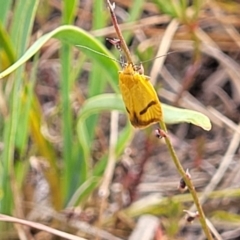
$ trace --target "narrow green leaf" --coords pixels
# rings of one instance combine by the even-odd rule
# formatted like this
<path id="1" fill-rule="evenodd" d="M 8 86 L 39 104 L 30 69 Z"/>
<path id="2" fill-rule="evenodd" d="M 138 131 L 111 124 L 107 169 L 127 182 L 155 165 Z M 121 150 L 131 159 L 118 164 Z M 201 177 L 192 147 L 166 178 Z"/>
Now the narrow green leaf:
<path id="1" fill-rule="evenodd" d="M 81 109 L 79 115 L 77 129 L 79 141 L 83 149 L 84 155 L 84 160 L 86 163 L 86 167 L 89 163 L 90 155 L 89 141 L 85 123 L 87 118 L 93 114 L 95 114 L 104 111 L 118 110 L 125 113 L 125 107 L 123 103 L 121 95 L 115 94 L 100 94 L 102 95 L 95 96 L 86 100 Z M 163 104 L 162 104 L 164 115 L 164 121 L 169 124 L 184 122 L 191 123 L 201 127 L 206 130 L 211 130 L 211 125 L 210 120 L 204 115 L 195 111 L 173 107 Z M 117 147 L 117 151 L 116 155 L 121 154 L 133 133 L 133 126 L 132 128 L 128 122 L 128 124 L 124 131 L 121 135 L 118 140 Z M 105 155 L 94 168 L 93 172 L 94 176 L 101 176 L 106 166 L 107 162 L 107 158 Z M 82 197 L 82 198 L 86 197 L 90 191 L 88 188 Z M 93 189 L 97 186 L 95 185 L 91 185 L 91 189 Z"/>
<path id="2" fill-rule="evenodd" d="M 76 189 L 79 183 L 79 173 L 76 177 L 77 168 L 79 164 L 75 161 L 74 152 L 76 145 L 72 144 L 73 138 L 73 116 L 71 108 L 70 94 L 73 80 L 70 78 L 74 76 L 71 72 L 73 61 L 73 52 L 70 44 L 63 42 L 61 49 L 61 74 L 60 89 L 62 104 L 62 121 L 63 149 L 64 171 L 63 177 L 64 179 L 64 194 L 66 201 L 70 198 L 72 194 L 74 189 Z M 72 24 L 77 10 L 77 0 L 63 0 L 63 13 L 62 20 L 64 24 Z"/>
<path id="3" fill-rule="evenodd" d="M 114 110 L 125 111 L 125 107 L 122 100 L 121 95 L 113 94 L 103 94 L 96 96 L 89 99 L 83 105 L 79 115 L 79 120 L 78 124 L 80 124 L 89 116 L 94 113 L 106 110 L 111 111 L 109 110 Z M 201 113 L 191 110 L 178 108 L 174 107 L 164 104 L 162 104 L 163 111 L 164 117 L 164 122 L 167 124 L 174 124 L 184 122 L 191 123 L 204 129 L 205 130 L 211 130 L 211 123 L 208 117 Z"/>
<path id="4" fill-rule="evenodd" d="M 205 115 L 199 112 L 193 110 L 178 108 L 174 107 L 164 104 L 162 104 L 164 115 L 164 122 L 168 124 L 175 124 L 183 122 L 190 123 L 200 127 L 207 131 L 209 131 L 211 128 L 211 123 L 209 118 Z"/>
<path id="5" fill-rule="evenodd" d="M 77 9 L 77 5 L 78 1 L 76 0 L 64 0 L 63 3 L 63 23 L 66 24 L 71 24 L 73 21 L 76 14 Z"/>
<path id="6" fill-rule="evenodd" d="M 125 111 L 125 108 L 122 100 L 120 95 L 114 94 L 100 94 L 102 95 L 95 96 L 85 101 L 81 109 L 79 116 L 79 122 L 85 121 L 89 116 L 95 113 L 105 111 L 117 110 L 121 111 Z"/>
<path id="7" fill-rule="evenodd" d="M 107 25 L 106 24 L 107 16 L 109 15 L 103 13 L 105 10 L 107 14 L 108 8 L 107 10 L 105 6 L 105 1 L 103 0 L 97 0 L 93 5 L 93 25 L 92 29 L 96 30 L 102 28 Z"/>
<path id="8" fill-rule="evenodd" d="M 2 156 L 2 160 L 4 164 L 4 174 L 5 175 L 1 176 L 0 183 L 3 184 L 3 191 L 4 193 L 2 201 L 0 203 L 0 212 L 11 213 L 12 207 L 11 202 L 15 199 L 11 196 L 12 194 L 9 175 L 14 172 L 13 166 L 14 154 L 14 150 L 16 137 L 16 133 L 19 121 L 19 109 L 20 103 L 19 99 L 20 93 L 22 89 L 22 75 L 23 67 L 19 68 L 14 77 L 14 85 L 12 91 L 10 109 L 10 114 L 9 119 L 5 122 L 4 135 L 4 148 Z M 11 39 L 13 43 L 16 50 L 16 55 L 18 56 L 25 51 L 30 35 L 32 29 L 33 21 L 36 11 L 38 3 L 38 0 L 28 0 L 24 1 L 20 0 L 16 2 L 11 29 Z M 21 19 L 21 21 L 18 20 Z"/>
<path id="9" fill-rule="evenodd" d="M 6 23 L 8 18 L 8 14 L 9 12 L 13 1 L 11 0 L 0 0 L 0 21 L 4 27 L 5 25 L 6 27 Z"/>
<path id="10" fill-rule="evenodd" d="M 219 221 L 224 221 L 230 223 L 236 223 L 240 224 L 240 218 L 239 214 L 237 214 L 221 210 L 217 210 L 219 211 L 216 211 L 212 214 L 214 219 L 221 220 Z"/>
<path id="11" fill-rule="evenodd" d="M 28 46 L 30 35 L 32 30 L 32 26 L 35 16 L 36 12 L 39 2 L 39 0 L 17 0 L 15 4 L 14 13 L 14 17 L 11 25 L 10 32 L 11 39 L 15 48 L 16 56 L 18 57 L 22 55 L 25 51 L 27 46 Z"/>
<path id="12" fill-rule="evenodd" d="M 105 75 L 102 74 L 102 67 L 100 67 L 97 63 L 96 65 L 94 61 L 91 67 L 91 71 L 89 72 L 88 85 L 88 98 L 99 94 L 103 93 L 107 83 L 107 79 L 106 79 Z M 104 0 L 97 0 L 93 6 L 93 18 L 92 29 L 94 30 L 102 28 L 106 26 L 107 14 L 102 14 L 104 10 L 105 12 L 109 11 L 106 9 L 105 2 Z M 96 126 L 98 120 L 98 116 L 96 115 L 92 115 L 91 117 L 87 119 L 86 126 L 87 127 L 90 141 L 89 144 L 91 145 L 92 140 L 94 137 L 95 129 L 96 131 L 95 124 Z M 101 43 L 103 41 L 103 37 L 98 37 L 98 39 Z"/>
<path id="13" fill-rule="evenodd" d="M 140 17 L 143 9 L 143 5 L 145 1 L 143 0 L 136 0 L 132 2 L 132 5 L 130 9 L 129 10 L 129 16 L 126 22 L 130 22 L 137 21 Z M 126 42 L 129 42 L 131 35 L 132 37 L 133 31 L 127 31 L 129 32 L 125 32 L 123 35 Z"/>
<path id="14" fill-rule="evenodd" d="M 89 196 L 93 191 L 99 184 L 101 180 L 101 178 L 107 165 L 108 159 L 108 153 L 106 153 L 96 164 L 93 169 L 92 173 L 92 177 L 97 177 L 98 181 L 93 183 L 86 188 L 84 190 L 79 197 L 78 202 L 81 202 L 89 197 Z M 132 126 L 128 123 L 119 134 L 117 143 L 116 144 L 116 150 L 115 154 L 117 159 L 122 153 L 133 137 L 134 133 L 134 130 Z M 90 154 L 89 148 L 86 146 L 84 149 L 85 156 L 89 156 Z M 84 138 L 84 122 L 82 125 L 83 126 L 82 131 L 80 130 L 77 132 L 83 134 L 78 138 Z M 89 163 L 88 159 L 85 161 L 87 165 Z M 80 123 L 80 128 L 81 130 L 81 125 Z"/>
<path id="15" fill-rule="evenodd" d="M 13 47 L 10 37 L 8 33 L 4 28 L 1 22 L 0 23 L 0 48 L 4 53 L 2 57 L 1 58 L 1 63 L 0 70 L 2 70 L 6 68 L 10 65 L 14 63 L 16 56 L 15 58 L 15 53 Z"/>
<path id="16" fill-rule="evenodd" d="M 36 80 L 37 69 L 38 65 L 38 55 L 35 55 L 35 57 L 33 63 L 33 67 L 31 71 L 30 78 L 28 78 L 32 80 L 28 82 L 24 87 L 23 94 L 22 94 L 19 117 L 21 120 L 21 127 L 17 127 L 16 138 L 16 147 L 19 149 L 21 157 L 23 155 L 27 147 L 28 138 L 29 134 L 29 128 L 30 112 L 32 105 L 33 96 L 34 92 L 34 88 Z"/>
<path id="17" fill-rule="evenodd" d="M 154 1 L 158 7 L 161 12 L 166 14 L 174 18 L 178 17 L 179 15 L 176 10 L 176 6 L 175 5 L 177 4 L 176 1 L 174 2 L 170 0 L 171 1 L 159 0 L 154 0 Z"/>
<path id="18" fill-rule="evenodd" d="M 6 76 L 14 71 L 23 64 L 35 54 L 47 41 L 53 37 L 65 42 L 76 46 L 80 44 L 84 46 L 104 54 L 112 58 L 114 58 L 108 50 L 98 41 L 95 38 L 85 31 L 76 27 L 72 26 L 65 25 L 58 28 L 49 33 L 42 36 L 24 53 L 22 57 L 7 69 L 0 74 L 0 79 Z M 83 52 L 90 58 L 95 60 L 102 68 L 104 73 L 108 78 L 109 82 L 115 91 L 119 92 L 117 85 L 118 85 L 118 70 L 119 68 L 117 63 L 103 56 L 97 54 L 85 48 L 78 48 Z"/>
<path id="19" fill-rule="evenodd" d="M 93 189 L 101 183 L 101 179 L 98 177 L 93 176 L 86 180 L 75 192 L 72 196 L 68 204 L 67 203 L 67 208 L 75 206 L 81 202 L 81 204 L 84 198 L 85 200 L 87 195 L 92 193 Z"/>
<path id="20" fill-rule="evenodd" d="M 71 65 L 72 55 L 70 46 L 64 42 L 61 49 L 61 58 L 62 66 L 60 86 L 61 91 L 62 117 L 62 123 L 63 147 L 64 173 L 64 195 L 67 199 L 71 196 L 72 192 L 71 191 L 71 187 L 76 188 L 75 184 L 78 184 L 78 181 L 72 177 L 72 168 L 76 169 L 75 162 L 73 156 L 73 147 L 72 143 L 73 137 L 73 123 L 70 99 L 70 92 L 71 88 L 70 86 L 72 81 L 70 79 L 71 75 L 70 70 L 71 72 Z"/>

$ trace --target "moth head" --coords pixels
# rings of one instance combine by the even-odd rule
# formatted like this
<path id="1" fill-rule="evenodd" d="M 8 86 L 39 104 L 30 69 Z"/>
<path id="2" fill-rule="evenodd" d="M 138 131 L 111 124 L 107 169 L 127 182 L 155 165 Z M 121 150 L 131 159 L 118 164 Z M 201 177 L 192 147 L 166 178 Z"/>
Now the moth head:
<path id="1" fill-rule="evenodd" d="M 140 75 L 144 75 L 144 69 L 142 64 L 141 63 L 137 65 L 134 65 L 134 71 L 138 72 Z"/>

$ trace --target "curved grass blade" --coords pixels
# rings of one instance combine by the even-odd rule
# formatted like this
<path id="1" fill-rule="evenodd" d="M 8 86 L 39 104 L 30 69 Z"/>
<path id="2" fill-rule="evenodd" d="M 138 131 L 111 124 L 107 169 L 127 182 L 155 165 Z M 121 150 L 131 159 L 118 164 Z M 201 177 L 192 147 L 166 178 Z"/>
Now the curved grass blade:
<path id="1" fill-rule="evenodd" d="M 100 112 L 105 111 L 117 110 L 122 112 L 126 111 L 121 95 L 117 94 L 102 94 L 90 98 L 86 100 L 81 109 L 78 120 L 77 126 L 78 138 L 83 150 L 86 172 L 89 167 L 90 150 L 89 145 L 90 140 L 86 128 L 86 119 L 92 115 Z M 211 130 L 211 125 L 210 120 L 204 115 L 198 112 L 190 110 L 177 108 L 162 104 L 164 115 L 164 119 L 165 123 L 169 124 L 173 124 L 183 122 L 187 122 L 201 127 L 205 130 Z M 121 154 L 121 151 L 123 151 L 125 144 L 131 138 L 132 134 L 130 124 L 126 127 L 126 131 L 124 134 L 124 140 L 118 142 L 118 150 L 119 148 L 118 154 Z M 93 172 L 95 176 L 101 176 L 102 172 L 106 165 L 107 158 L 104 158 L 95 168 Z M 96 187 L 94 185 L 92 188 Z"/>
<path id="2" fill-rule="evenodd" d="M 81 109 L 81 111 L 78 119 L 77 126 L 78 137 L 80 144 L 83 148 L 84 160 L 86 163 L 86 168 L 89 168 L 90 149 L 89 145 L 90 141 L 86 126 L 86 119 L 92 115 L 106 110 L 108 111 L 116 109 L 115 110 L 123 111 L 125 108 L 121 99 L 119 95 L 113 94 L 102 94 L 90 98 L 86 100 Z"/>
<path id="3" fill-rule="evenodd" d="M 86 101 L 82 107 L 79 117 L 78 124 L 82 122 L 89 116 L 94 113 L 106 110 L 114 110 L 125 111 L 125 107 L 122 100 L 121 95 L 115 94 L 103 94 L 90 98 Z M 207 131 L 211 129 L 211 123 L 208 117 L 203 114 L 196 111 L 185 109 L 178 108 L 174 107 L 164 104 L 162 104 L 164 115 L 164 122 L 167 124 L 175 124 L 183 122 L 191 123 L 202 128 Z"/>
<path id="4" fill-rule="evenodd" d="M 3 135 L 4 147 L 1 157 L 2 164 L 0 167 L 3 167 L 3 174 L 0 178 L 0 186 L 2 193 L 2 198 L 0 198 L 0 212 L 11 213 L 14 206 L 16 216 L 22 217 L 21 207 L 19 207 L 20 186 L 17 185 L 19 184 L 16 180 L 14 172 L 14 160 L 17 160 L 16 156 L 14 156 L 15 148 L 16 134 L 19 122 L 19 117 L 20 104 L 19 97 L 22 90 L 23 67 L 20 67 L 13 78 L 14 79 L 14 83 L 11 90 L 11 95 L 9 99 L 8 98 L 10 108 L 9 109 L 9 115 L 6 119 L 4 123 L 4 137 Z M 10 29 L 14 32 L 16 29 L 15 35 L 17 39 L 13 39 L 13 35 L 10 34 L 13 45 L 15 49 L 14 55 L 15 53 L 17 57 L 19 52 L 23 52 L 25 49 L 29 39 L 33 24 L 34 18 L 39 1 L 37 0 L 26 0 L 28 1 L 18 0 L 14 6 L 14 12 L 12 20 Z M 15 188 L 11 187 L 13 186 L 18 186 Z M 0 228 L 2 227 L 0 224 Z"/>
<path id="5" fill-rule="evenodd" d="M 4 71 L 0 73 L 0 79 L 8 75 L 14 71 L 32 57 L 46 42 L 52 38 L 56 38 L 60 40 L 75 46 L 81 44 L 88 48 L 93 49 L 110 57 L 114 58 L 106 48 L 97 40 L 91 35 L 85 31 L 79 28 L 73 26 L 65 25 L 57 28 L 51 32 L 48 33 L 39 38 L 24 54 L 20 59 L 19 59 L 12 65 Z M 95 60 L 102 68 L 104 73 L 108 78 L 109 82 L 115 91 L 119 92 L 117 85 L 118 77 L 118 72 L 119 68 L 117 63 L 103 56 L 99 55 L 94 52 L 87 50 L 89 49 L 82 48 L 81 51 L 85 53 L 88 57 Z"/>
<path id="6" fill-rule="evenodd" d="M 164 122 L 167 124 L 175 124 L 183 122 L 190 123 L 200 127 L 207 131 L 211 130 L 211 123 L 209 118 L 205 115 L 199 112 L 192 110 L 174 107 L 164 104 L 162 104 L 164 115 Z"/>

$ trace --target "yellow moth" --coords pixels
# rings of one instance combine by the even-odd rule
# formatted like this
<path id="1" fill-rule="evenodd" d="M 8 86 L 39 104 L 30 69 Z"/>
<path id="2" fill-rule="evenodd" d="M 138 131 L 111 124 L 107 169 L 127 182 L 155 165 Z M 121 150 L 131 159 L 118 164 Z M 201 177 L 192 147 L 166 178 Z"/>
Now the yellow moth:
<path id="1" fill-rule="evenodd" d="M 123 70 L 119 72 L 119 85 L 120 89 L 127 112 L 132 125 L 137 128 L 144 128 L 154 123 L 158 122 L 162 120 L 162 110 L 161 105 L 155 90 L 150 81 L 148 77 L 140 73 L 140 71 L 137 71 L 135 67 L 132 63 L 128 63 L 124 66 Z"/>
<path id="2" fill-rule="evenodd" d="M 161 121 L 163 117 L 161 105 L 156 92 L 153 86 L 150 81 L 149 77 L 143 74 L 142 75 L 143 70 L 132 63 L 124 63 L 121 61 L 120 63 L 123 67 L 122 71 L 119 71 L 119 85 L 123 100 L 131 123 L 134 127 L 139 128 L 144 128 L 154 123 Z M 76 46 L 87 49 L 96 53 L 103 56 L 108 57 L 106 55 L 89 48 L 81 45 Z M 116 41 L 117 40 L 107 39 L 112 43 L 118 48 L 120 49 L 120 47 Z M 111 59 L 116 61 L 116 59 L 110 58 Z"/>
<path id="3" fill-rule="evenodd" d="M 118 39 L 109 40 L 111 43 L 117 47 L 117 49 L 124 52 L 126 56 L 127 60 L 127 64 L 123 64 L 123 70 L 119 72 L 119 83 L 120 89 L 126 109 L 128 113 L 131 123 L 135 127 L 140 128 L 144 128 L 154 123 L 162 121 L 162 110 L 161 105 L 155 90 L 152 85 L 147 76 L 143 75 L 141 71 L 133 64 L 130 52 L 120 30 L 115 13 L 114 14 L 115 3 L 111 4 L 109 0 L 107 2 L 110 12 L 112 20 Z"/>

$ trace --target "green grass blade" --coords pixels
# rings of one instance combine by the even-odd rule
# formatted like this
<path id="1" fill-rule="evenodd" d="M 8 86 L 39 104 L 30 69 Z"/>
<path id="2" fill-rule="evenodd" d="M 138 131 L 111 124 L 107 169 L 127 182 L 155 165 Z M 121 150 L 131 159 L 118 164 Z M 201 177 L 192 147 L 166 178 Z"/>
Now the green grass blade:
<path id="1" fill-rule="evenodd" d="M 101 181 L 101 178 L 107 165 L 108 159 L 108 157 L 106 153 L 96 164 L 93 169 L 92 173 L 92 177 L 91 177 L 85 181 L 89 183 L 89 179 L 96 178 L 98 181 L 93 182 L 84 189 L 79 196 L 76 202 L 77 203 L 81 202 L 87 199 L 92 192 L 94 191 Z M 121 155 L 133 137 L 134 133 L 134 131 L 133 127 L 132 127 L 129 122 L 119 134 L 117 143 L 116 144 L 116 151 L 115 153 L 116 159 Z M 83 133 L 81 130 L 79 132 Z M 79 140 L 80 138 L 82 136 L 79 136 Z"/>
<path id="2" fill-rule="evenodd" d="M 0 69 L 2 70 L 6 68 L 12 64 L 14 63 L 15 59 L 16 59 L 15 54 L 11 40 L 9 35 L 6 30 L 3 26 L 1 22 L 0 23 L 0 50 L 3 51 L 3 55 L 1 58 L 1 63 Z"/>
<path id="3" fill-rule="evenodd" d="M 22 55 L 25 51 L 28 45 L 33 23 L 36 13 L 39 2 L 39 0 L 17 0 L 15 6 L 14 13 L 14 17 L 11 26 L 10 30 L 10 34 L 13 45 L 15 48 L 16 56 L 18 57 Z"/>
<path id="4" fill-rule="evenodd" d="M 108 51 L 93 37 L 91 35 L 80 29 L 72 26 L 62 26 L 47 34 L 38 39 L 25 53 L 22 57 L 5 71 L 1 75 L 2 77 L 10 73 L 15 70 L 19 67 L 35 54 L 47 41 L 53 37 L 55 37 L 67 43 L 74 45 L 82 44 L 83 45 L 96 50 L 104 54 L 112 57 Z M 87 56 L 95 60 L 98 64 L 103 70 L 111 85 L 117 92 L 118 90 L 117 84 L 118 78 L 118 65 L 111 60 L 105 57 L 99 55 L 87 49 L 81 49 Z M 87 171 L 87 165 L 82 168 L 85 171 Z M 70 90 L 67 90 L 65 96 L 66 98 L 67 92 Z M 68 137 L 68 143 L 71 137 Z M 66 117 L 67 119 L 67 114 L 64 114 Z M 79 151 L 79 154 L 82 155 Z"/>
<path id="5" fill-rule="evenodd" d="M 144 0 L 136 0 L 132 2 L 132 5 L 130 9 L 129 10 L 129 16 L 126 22 L 130 22 L 137 21 L 139 18 L 142 12 L 144 2 L 146 1 Z M 131 35 L 132 37 L 133 31 L 130 31 L 123 34 L 123 35 L 126 42 L 129 42 Z"/>
<path id="6" fill-rule="evenodd" d="M 99 94 L 103 93 L 107 83 L 107 80 L 104 74 L 102 74 L 102 68 L 97 63 L 96 65 L 94 61 L 91 67 L 91 71 L 89 72 L 88 87 L 88 98 Z M 107 15 L 102 15 L 103 11 L 108 11 L 105 7 L 105 2 L 104 0 L 100 0 L 95 2 L 93 6 L 93 25 L 92 29 L 94 30 L 102 28 L 106 26 Z M 98 120 L 98 116 L 97 115 L 93 115 L 87 119 L 86 126 L 88 130 L 89 137 L 90 141 L 89 144 L 90 146 L 94 137 L 94 133 L 96 130 L 96 125 Z M 104 39 L 99 37 L 98 40 L 102 42 L 103 40 Z"/>
<path id="7" fill-rule="evenodd" d="M 60 84 L 62 105 L 62 122 L 63 144 L 63 151 L 64 171 L 63 175 L 64 191 L 64 195 L 67 201 L 71 196 L 74 189 L 78 186 L 79 180 L 79 175 L 76 179 L 72 176 L 77 172 L 79 172 L 77 168 L 78 164 L 75 160 L 73 155 L 75 144 L 72 144 L 73 140 L 73 122 L 70 98 L 70 94 L 72 86 L 73 81 L 71 72 L 73 57 L 72 50 L 70 44 L 63 42 L 62 44 L 61 51 L 60 51 L 62 71 Z M 62 20 L 64 24 L 72 24 L 74 19 L 77 8 L 77 0 L 63 0 L 63 13 Z"/>
<path id="8" fill-rule="evenodd" d="M 10 114 L 9 119 L 5 122 L 4 137 L 4 149 L 2 157 L 4 164 L 4 174 L 1 178 L 1 184 L 3 184 L 3 190 L 4 194 L 1 200 L 0 205 L 0 212 L 10 213 L 12 209 L 11 203 L 13 198 L 11 196 L 12 192 L 10 183 L 13 179 L 8 176 L 12 176 L 14 169 L 13 170 L 14 150 L 16 137 L 16 133 L 19 121 L 19 109 L 20 103 L 19 98 L 22 86 L 21 87 L 23 66 L 15 73 L 14 84 L 11 97 L 10 110 Z M 15 12 L 12 23 L 11 29 L 13 34 L 11 35 L 14 46 L 17 49 L 16 54 L 17 56 L 24 52 L 26 48 L 32 28 L 33 22 L 34 17 L 37 9 L 38 1 L 27 0 L 25 1 L 18 1 L 16 4 Z M 21 21 L 18 20 L 21 19 Z"/>
<path id="9" fill-rule="evenodd" d="M 88 117 L 92 114 L 103 111 L 118 110 L 125 113 L 125 107 L 122 100 L 121 95 L 113 94 L 102 94 L 91 98 L 86 101 L 82 107 L 79 116 L 78 124 L 82 124 L 85 120 Z M 191 123 L 204 129 L 205 130 L 211 130 L 211 123 L 208 117 L 201 113 L 191 110 L 178 108 L 170 106 L 165 104 L 161 104 L 163 109 L 164 117 L 164 122 L 167 124 L 174 124 L 184 122 Z"/>
<path id="10" fill-rule="evenodd" d="M 92 193 L 93 189 L 94 189 L 101 183 L 101 179 L 98 177 L 93 176 L 93 177 L 88 178 L 75 192 L 71 198 L 68 204 L 67 203 L 67 208 L 71 207 L 76 206 L 81 202 L 81 204 L 83 204 L 83 200 L 88 196 L 88 194 Z"/>
<path id="11" fill-rule="evenodd" d="M 11 7 L 13 1 L 11 0 L 0 0 L 0 22 L 1 22 L 3 26 L 5 26 L 7 21 L 9 11 Z"/>
<path id="12" fill-rule="evenodd" d="M 63 23 L 66 24 L 71 24 L 73 21 L 76 15 L 77 7 L 77 5 L 78 1 L 76 0 L 64 0 L 63 3 Z"/>
<path id="13" fill-rule="evenodd" d="M 75 162 L 72 154 L 73 150 L 73 143 L 72 145 L 73 137 L 73 128 L 72 130 L 73 123 L 70 99 L 71 81 L 70 79 L 71 75 L 70 70 L 71 72 L 71 63 L 72 55 L 70 46 L 64 43 L 61 49 L 61 54 L 62 70 L 60 86 L 61 91 L 62 107 L 62 123 L 63 145 L 64 172 L 63 176 L 64 178 L 64 195 L 68 200 L 72 193 L 72 188 L 76 188 L 75 184 L 78 184 L 78 180 L 72 178 L 73 170 L 76 170 Z"/>
<path id="14" fill-rule="evenodd" d="M 112 58 L 114 58 L 106 48 L 98 41 L 95 38 L 85 31 L 76 27 L 67 25 L 59 27 L 53 31 L 41 37 L 24 53 L 22 57 L 7 69 L 0 74 L 0 79 L 8 75 L 14 71 L 28 60 L 50 39 L 54 37 L 60 40 L 76 46 L 80 44 L 104 54 Z M 117 63 L 103 56 L 97 54 L 85 48 L 79 49 L 86 54 L 89 58 L 93 59 L 101 66 L 103 70 L 103 74 L 105 74 L 110 84 L 116 92 L 119 92 L 118 87 L 118 70 L 119 68 Z"/>
<path id="15" fill-rule="evenodd" d="M 191 110 L 173 107 L 165 104 L 162 104 L 164 115 L 164 119 L 165 123 L 170 124 L 175 124 L 183 122 L 190 123 L 200 127 L 207 131 L 209 131 L 211 128 L 211 123 L 209 118 L 205 115 L 199 112 Z"/>
<path id="16" fill-rule="evenodd" d="M 36 80 L 38 61 L 38 55 L 35 56 L 33 63 L 33 67 L 30 76 L 31 81 L 28 82 L 24 87 L 23 94 L 22 94 L 19 117 L 21 120 L 21 127 L 17 127 L 16 138 L 16 146 L 20 152 L 20 156 L 23 156 L 28 144 L 27 144 L 29 133 L 29 127 L 30 113 L 32 102 L 34 92 L 34 88 Z"/>
<path id="17" fill-rule="evenodd" d="M 162 13 L 167 14 L 172 17 L 175 18 L 179 17 L 179 14 L 176 9 L 176 4 L 177 6 L 178 2 L 169 1 L 161 0 L 154 0 L 154 1 L 159 9 Z"/>

